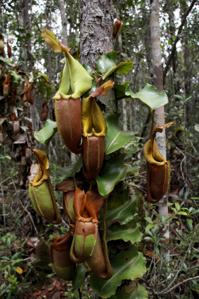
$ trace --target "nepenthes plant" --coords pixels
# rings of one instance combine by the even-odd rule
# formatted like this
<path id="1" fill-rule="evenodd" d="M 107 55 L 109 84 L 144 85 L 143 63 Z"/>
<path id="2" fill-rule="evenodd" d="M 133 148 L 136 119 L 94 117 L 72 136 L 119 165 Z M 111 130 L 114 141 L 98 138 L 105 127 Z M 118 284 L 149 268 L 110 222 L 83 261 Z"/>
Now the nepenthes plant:
<path id="1" fill-rule="evenodd" d="M 130 195 L 127 188 L 123 182 L 133 175 L 135 170 L 129 163 L 127 149 L 137 142 L 134 133 L 120 130 L 116 114 L 107 114 L 100 103 L 100 97 L 105 95 L 112 89 L 119 91 L 121 97 L 137 98 L 144 102 L 151 110 L 167 103 L 166 93 L 159 94 L 155 88 L 148 84 L 139 93 L 133 93 L 127 85 L 116 84 L 112 79 L 114 73 L 125 74 L 132 69 L 132 61 L 117 62 L 113 53 L 103 54 L 97 62 L 96 71 L 90 72 L 76 59 L 70 54 L 70 49 L 61 43 L 53 33 L 46 29 L 42 33 L 42 37 L 51 48 L 58 53 L 63 53 L 65 60 L 59 87 L 54 97 L 54 104 L 56 124 L 47 119 L 43 129 L 35 133 L 36 140 L 41 143 L 48 143 L 56 131 L 60 134 L 67 149 L 79 156 L 81 167 L 74 171 L 56 186 L 56 190 L 63 193 L 63 202 L 64 212 L 68 220 L 69 228 L 64 235 L 54 237 L 50 245 L 50 252 L 53 268 L 57 275 L 67 280 L 72 280 L 74 288 L 80 287 L 84 280 L 84 276 L 89 273 L 90 283 L 94 291 L 102 298 L 122 298 L 135 298 L 139 294 L 142 299 L 147 298 L 147 291 L 138 281 L 146 273 L 145 259 L 142 252 L 138 250 L 138 245 L 142 238 L 141 225 L 139 218 L 139 208 L 143 195 L 137 191 Z M 56 223 L 61 221 L 49 175 L 49 163 L 46 152 L 34 148 L 33 153 L 37 156 L 37 161 L 32 168 L 32 173 L 30 177 L 29 192 L 33 207 L 37 213 L 51 223 Z M 169 162 L 163 159 L 154 140 L 155 134 L 161 128 L 153 130 L 153 134 L 144 147 L 144 152 L 148 167 L 148 201 L 157 201 L 167 192 L 169 175 Z M 158 184 L 154 183 L 161 175 L 161 179 Z M 134 281 L 133 288 L 131 282 Z M 78 279 L 81 275 L 82 279 Z"/>

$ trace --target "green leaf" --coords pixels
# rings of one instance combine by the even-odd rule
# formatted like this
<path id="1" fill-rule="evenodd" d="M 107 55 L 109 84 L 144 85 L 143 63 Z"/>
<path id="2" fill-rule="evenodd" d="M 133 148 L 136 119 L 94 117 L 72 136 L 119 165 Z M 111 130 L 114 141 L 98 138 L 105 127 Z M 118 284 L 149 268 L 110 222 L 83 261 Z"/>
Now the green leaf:
<path id="1" fill-rule="evenodd" d="M 129 90 L 129 82 L 125 82 L 121 84 L 115 84 L 114 89 L 116 97 L 118 100 L 121 99 L 125 98 L 126 96 L 126 91 Z"/>
<path id="2" fill-rule="evenodd" d="M 188 216 L 189 214 L 189 213 L 184 211 L 180 211 L 176 213 L 178 214 L 176 215 Z"/>
<path id="3" fill-rule="evenodd" d="M 123 61 L 118 64 L 116 69 L 115 71 L 120 74 L 126 75 L 132 70 L 133 66 L 133 62 L 130 60 L 126 60 L 128 61 Z"/>
<path id="4" fill-rule="evenodd" d="M 126 177 L 127 171 L 127 167 L 124 163 L 123 157 L 118 159 L 119 160 L 111 159 L 105 162 L 105 164 L 100 174 L 96 179 L 99 193 L 103 196 L 107 196 L 110 192 L 112 192 L 116 184 L 121 181 Z"/>
<path id="5" fill-rule="evenodd" d="M 168 98 L 165 92 L 166 91 L 159 91 L 153 86 L 149 84 L 146 84 L 145 87 L 138 92 L 136 93 L 131 92 L 133 91 L 126 91 L 126 96 L 129 96 L 136 99 L 136 98 L 140 100 L 149 107 L 153 110 L 158 108 L 168 103 Z"/>
<path id="6" fill-rule="evenodd" d="M 106 140 L 106 147 L 105 152 L 107 155 L 112 153 L 122 148 L 130 142 L 132 138 L 132 133 L 126 132 L 120 130 L 117 124 L 117 118 L 113 115 L 109 115 L 106 120 L 107 126 L 107 131 Z"/>
<path id="7" fill-rule="evenodd" d="M 96 66 L 99 73 L 104 74 L 110 70 L 112 68 L 116 66 L 116 64 L 113 59 L 112 59 L 106 54 L 105 54 L 101 56 L 97 62 Z"/>
<path id="8" fill-rule="evenodd" d="M 128 73 L 132 68 L 133 64 L 131 60 L 120 62 L 118 65 L 116 62 L 117 54 L 114 52 L 108 52 L 110 53 L 103 54 L 99 59 L 97 62 L 96 67 L 97 67 L 97 71 L 102 74 L 102 79 L 104 80 L 108 77 L 115 72 L 119 73 L 120 74 L 128 74 Z"/>
<path id="9" fill-rule="evenodd" d="M 22 80 L 22 76 L 18 74 L 15 70 L 11 71 L 10 73 L 14 80 L 14 82 L 18 83 Z"/>
<path id="10" fill-rule="evenodd" d="M 87 270 L 83 264 L 77 264 L 76 267 L 76 273 L 75 277 L 73 281 L 73 288 L 76 289 L 80 288 L 83 284 L 85 279 L 85 277 Z"/>
<path id="11" fill-rule="evenodd" d="M 56 122 L 49 119 L 47 119 L 42 129 L 34 132 L 34 137 L 37 141 L 38 142 L 42 144 L 47 144 L 54 135 L 57 130 L 57 127 Z"/>
<path id="12" fill-rule="evenodd" d="M 131 287 L 131 283 L 130 285 L 126 285 L 121 288 L 116 294 L 109 299 L 148 299 L 148 293 L 144 286 L 138 284 L 135 289 L 135 287 L 134 283 Z"/>
<path id="13" fill-rule="evenodd" d="M 178 212 L 181 208 L 180 204 L 177 202 L 175 202 L 175 207 Z"/>
<path id="14" fill-rule="evenodd" d="M 134 192 L 133 193 L 130 198 L 128 190 L 124 190 L 124 186 L 118 185 L 111 194 L 107 203 L 107 215 L 106 219 L 107 221 L 107 225 L 109 226 L 115 223 L 119 223 L 121 225 L 125 225 L 131 221 L 137 221 L 138 215 L 139 206 L 140 204 L 143 200 L 143 195 L 140 191 L 136 190 L 131 190 Z"/>
<path id="15" fill-rule="evenodd" d="M 40 71 L 39 71 L 36 77 L 36 79 L 41 79 L 47 82 L 49 82 L 49 78 L 48 75 Z"/>
<path id="16" fill-rule="evenodd" d="M 66 168 L 64 170 L 64 176 L 65 180 L 67 178 L 74 177 L 77 172 L 79 172 L 82 167 L 83 163 L 82 164 L 82 159 L 80 156 L 75 162 Z"/>
<path id="17" fill-rule="evenodd" d="M 107 241 L 110 241 L 117 240 L 121 239 L 126 242 L 131 242 L 132 244 L 132 245 L 141 241 L 142 237 L 142 232 L 141 234 L 140 228 L 138 224 L 135 224 L 133 228 L 132 225 L 125 226 L 123 225 L 115 224 L 108 229 Z"/>
<path id="18" fill-rule="evenodd" d="M 94 276 L 91 277 L 91 286 L 100 296 L 104 298 L 108 298 L 113 295 L 114 295 L 117 289 L 121 284 L 123 280 L 133 280 L 142 277 L 146 270 L 145 263 L 145 259 L 142 253 L 138 252 L 137 249 L 132 246 L 126 251 L 123 251 L 115 256 L 111 261 L 111 264 L 113 268 L 113 275 L 108 279 L 104 279 L 98 278 Z"/>
<path id="19" fill-rule="evenodd" d="M 102 77 L 103 81 L 104 80 L 108 77 L 115 72 L 116 72 L 120 74 L 124 74 L 124 75 L 128 74 L 128 72 L 132 69 L 133 65 L 132 61 L 123 61 L 116 65 L 114 65 L 107 70 Z"/>
<path id="20" fill-rule="evenodd" d="M 132 200 L 127 199 L 124 203 L 120 205 L 115 208 L 109 209 L 107 211 L 107 224 L 110 225 L 110 224 L 118 222 L 119 223 L 122 225 L 126 224 L 132 220 L 135 216 L 135 210 L 136 206 L 135 205 L 135 201 L 131 199 Z M 118 200 L 118 197 L 115 198 Z"/>
<path id="21" fill-rule="evenodd" d="M 4 62 L 5 63 L 9 66 L 11 67 L 15 67 L 15 63 L 13 63 L 10 59 L 10 58 L 1 57 L 0 55 L 0 61 Z"/>

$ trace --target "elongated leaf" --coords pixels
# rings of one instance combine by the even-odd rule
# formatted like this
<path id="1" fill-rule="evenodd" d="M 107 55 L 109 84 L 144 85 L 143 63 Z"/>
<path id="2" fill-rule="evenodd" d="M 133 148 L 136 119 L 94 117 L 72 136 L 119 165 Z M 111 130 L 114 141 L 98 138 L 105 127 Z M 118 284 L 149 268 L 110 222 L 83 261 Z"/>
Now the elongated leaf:
<path id="1" fill-rule="evenodd" d="M 136 201 L 127 199 L 124 203 L 116 207 L 117 208 L 108 209 L 107 214 L 107 224 L 110 225 L 117 222 L 121 224 L 122 225 L 126 224 L 132 220 L 135 216 L 135 211 L 136 205 L 135 207 L 135 202 Z M 119 198 L 117 197 L 114 199 L 116 200 Z"/>
<path id="2" fill-rule="evenodd" d="M 49 46 L 51 46 L 51 47 L 55 53 L 59 53 L 62 52 L 62 47 L 60 42 L 54 33 L 48 30 L 49 29 L 44 29 L 41 34 L 42 37 Z"/>
<path id="3" fill-rule="evenodd" d="M 76 289 L 80 288 L 83 284 L 85 279 L 86 271 L 87 271 L 84 265 L 82 264 L 77 264 L 76 267 L 76 273 L 75 277 L 73 281 L 73 288 Z"/>
<path id="4" fill-rule="evenodd" d="M 168 103 L 168 98 L 165 92 L 166 91 L 159 91 L 153 86 L 149 84 L 146 84 L 145 87 L 138 92 L 136 93 L 131 92 L 133 91 L 126 91 L 126 96 L 130 96 L 130 97 L 139 99 L 140 100 L 145 104 L 151 108 L 153 110 L 158 108 Z"/>
<path id="5" fill-rule="evenodd" d="M 132 61 L 123 61 L 116 65 L 114 65 L 108 69 L 102 77 L 103 81 L 104 80 L 108 77 L 115 72 L 116 72 L 120 74 L 128 74 L 128 72 L 132 69 L 133 65 Z"/>
<path id="6" fill-rule="evenodd" d="M 132 139 L 132 133 L 126 132 L 120 130 L 117 124 L 117 119 L 114 115 L 110 115 L 112 116 L 107 117 L 106 121 L 107 125 L 107 133 L 105 141 L 106 141 L 106 147 L 105 151 L 107 155 L 112 153 L 122 148 L 129 143 Z"/>
<path id="7" fill-rule="evenodd" d="M 116 69 L 115 71 L 119 74 L 127 75 L 132 69 L 133 67 L 133 62 L 130 60 L 126 60 L 128 61 L 123 61 L 118 64 Z"/>
<path id="8" fill-rule="evenodd" d="M 65 180 L 67 178 L 74 177 L 77 172 L 79 172 L 83 164 L 82 162 L 82 158 L 80 156 L 75 162 L 66 168 L 64 170 L 64 176 Z"/>
<path id="9" fill-rule="evenodd" d="M 108 52 L 110 53 L 103 54 L 99 59 L 96 64 L 98 72 L 99 72 L 103 75 L 102 78 L 104 80 L 108 77 L 115 72 L 119 73 L 120 74 L 128 74 L 128 73 L 132 68 L 133 64 L 131 60 L 121 62 L 117 64 L 116 62 L 117 58 L 117 54 L 114 52 Z"/>
<path id="10" fill-rule="evenodd" d="M 91 285 L 95 292 L 96 291 L 101 297 L 105 298 L 108 298 L 115 294 L 117 287 L 121 286 L 122 280 L 129 279 L 131 280 L 139 278 L 146 272 L 145 261 L 144 257 L 143 257 L 142 253 L 138 252 L 137 249 L 132 246 L 132 247 L 127 250 L 128 251 L 123 251 L 117 255 L 111 260 L 111 264 L 113 268 L 113 274 L 108 280 L 104 279 L 97 278 L 93 276 L 91 278 Z"/>
<path id="11" fill-rule="evenodd" d="M 104 74 L 110 70 L 112 68 L 116 66 L 116 64 L 113 59 L 112 59 L 106 54 L 105 54 L 101 56 L 97 62 L 96 66 L 98 71 L 102 74 Z"/>
<path id="12" fill-rule="evenodd" d="M 36 140 L 40 143 L 45 144 L 47 144 L 57 131 L 57 127 L 56 122 L 53 121 L 49 119 L 47 119 L 44 125 L 44 126 L 41 130 L 37 131 L 34 132 L 34 136 Z"/>
<path id="13" fill-rule="evenodd" d="M 124 163 L 123 159 L 121 158 L 117 160 L 110 159 L 112 160 L 110 160 L 106 161 L 101 173 L 96 179 L 99 193 L 103 196 L 107 196 L 110 192 L 112 192 L 116 184 L 124 179 L 127 173 L 127 167 Z"/>
<path id="14" fill-rule="evenodd" d="M 144 286 L 138 284 L 135 289 L 134 284 L 133 287 L 127 285 L 122 287 L 115 295 L 110 298 L 111 299 L 148 299 L 148 293 Z"/>
<path id="15" fill-rule="evenodd" d="M 142 233 L 141 233 L 139 225 L 137 223 L 134 227 L 126 226 L 122 225 L 122 226 L 118 224 L 119 225 L 114 225 L 109 228 L 108 233 L 107 241 L 110 241 L 122 239 L 123 241 L 128 242 L 128 241 L 132 243 L 132 245 L 141 241 L 142 237 Z"/>

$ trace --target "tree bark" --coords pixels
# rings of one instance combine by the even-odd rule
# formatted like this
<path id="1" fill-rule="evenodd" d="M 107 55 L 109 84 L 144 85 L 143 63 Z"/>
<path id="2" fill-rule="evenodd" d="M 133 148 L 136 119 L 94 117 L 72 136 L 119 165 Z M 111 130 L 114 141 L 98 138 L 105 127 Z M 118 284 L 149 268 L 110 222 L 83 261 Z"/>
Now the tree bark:
<path id="1" fill-rule="evenodd" d="M 27 71 L 31 71 L 33 67 L 34 63 L 33 58 L 31 52 L 31 16 L 30 12 L 32 8 L 32 1 L 21 0 L 19 6 L 19 24 L 23 31 L 23 40 L 20 47 L 20 54 L 19 61 L 23 61 L 24 63 L 24 70 Z"/>
<path id="2" fill-rule="evenodd" d="M 153 71 L 153 83 L 158 90 L 163 90 L 163 72 L 161 60 L 162 59 L 161 54 L 160 35 L 159 12 L 159 0 L 152 0 L 151 3 L 150 25 L 151 45 L 152 73 Z M 164 125 L 165 121 L 165 117 L 164 106 L 162 106 L 154 111 L 154 126 Z M 156 139 L 158 145 L 161 153 L 166 159 L 166 144 L 165 131 L 162 133 L 158 133 Z M 168 216 L 167 196 L 164 196 L 159 203 L 159 214 L 162 216 Z M 169 238 L 169 232 L 168 227 L 165 232 L 165 238 Z"/>
<path id="3" fill-rule="evenodd" d="M 95 70 L 96 60 L 103 54 L 109 52 L 113 50 L 113 33 L 114 9 L 112 4 L 112 0 L 91 0 L 93 1 L 85 0 L 80 0 L 80 43 L 81 63 L 88 65 Z M 106 105 L 106 112 L 115 113 L 117 109 L 114 96 L 114 93 L 111 89 L 106 96 L 100 97 L 100 101 Z"/>
<path id="4" fill-rule="evenodd" d="M 58 0 L 58 4 L 60 12 L 61 17 L 62 29 L 62 41 L 66 46 L 67 44 L 67 35 L 68 37 L 67 31 L 68 33 L 67 27 L 67 23 L 68 25 L 67 19 L 65 5 L 64 0 Z"/>
<path id="5" fill-rule="evenodd" d="M 182 46 L 183 50 L 184 66 L 184 73 L 183 71 L 184 77 L 184 84 L 183 89 L 184 87 L 184 93 L 186 98 L 190 96 L 191 94 L 191 90 L 192 90 L 191 86 L 192 70 L 193 66 L 190 55 L 189 39 L 187 29 L 187 23 L 185 20 L 184 26 L 184 30 L 182 36 Z M 186 113 L 185 117 L 186 117 L 185 121 L 187 126 L 192 125 L 193 125 L 192 120 L 192 118 L 190 118 L 190 114 L 191 116 L 193 112 L 192 109 L 192 102 L 187 102 L 186 107 Z M 182 1 L 180 7 L 182 20 L 188 9 L 188 6 L 186 0 Z"/>
<path id="6" fill-rule="evenodd" d="M 96 59 L 101 55 L 112 50 L 113 48 L 113 9 L 111 0 L 91 0 L 93 1 L 85 0 L 80 0 L 80 43 L 81 61 L 83 64 L 87 64 L 91 67 L 95 67 Z"/>
<path id="7" fill-rule="evenodd" d="M 176 75 L 178 63 L 178 58 L 176 50 L 176 47 L 175 50 L 173 53 L 172 60 L 171 59 L 172 72 L 169 76 L 170 87 L 174 90 L 170 91 L 174 94 L 178 94 L 179 90 L 179 81 Z M 173 40 L 175 36 L 175 34 L 174 9 L 175 9 L 172 0 L 168 0 L 166 3 L 166 11 L 168 15 L 169 21 L 168 34 L 168 38 L 171 40 Z M 171 46 L 167 48 L 168 53 L 171 47 Z M 164 77 L 164 75 L 162 76 Z M 164 82 L 164 78 L 163 79 Z"/>

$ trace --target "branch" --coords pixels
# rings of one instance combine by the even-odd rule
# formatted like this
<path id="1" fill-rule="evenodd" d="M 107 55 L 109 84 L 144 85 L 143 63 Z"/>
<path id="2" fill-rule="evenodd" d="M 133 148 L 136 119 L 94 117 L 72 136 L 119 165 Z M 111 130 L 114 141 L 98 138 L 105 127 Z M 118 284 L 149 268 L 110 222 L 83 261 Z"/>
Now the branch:
<path id="1" fill-rule="evenodd" d="M 196 280 L 199 279 L 199 274 L 198 276 L 190 277 L 182 281 L 175 285 L 171 288 L 168 290 L 155 293 L 155 294 L 159 295 L 160 294 L 165 294 L 169 293 L 175 289 L 176 288 L 183 284 L 188 282 L 192 280 Z"/>
<path id="2" fill-rule="evenodd" d="M 180 38 L 181 33 L 186 22 L 188 16 L 197 0 L 193 0 L 188 9 L 184 15 L 182 19 L 181 25 L 179 26 L 178 31 L 176 35 L 176 37 L 172 46 L 171 52 L 168 58 L 168 60 L 165 67 L 163 74 L 163 82 L 165 82 L 166 75 L 169 69 L 170 65 L 175 53 L 176 49 L 176 45 Z"/>

